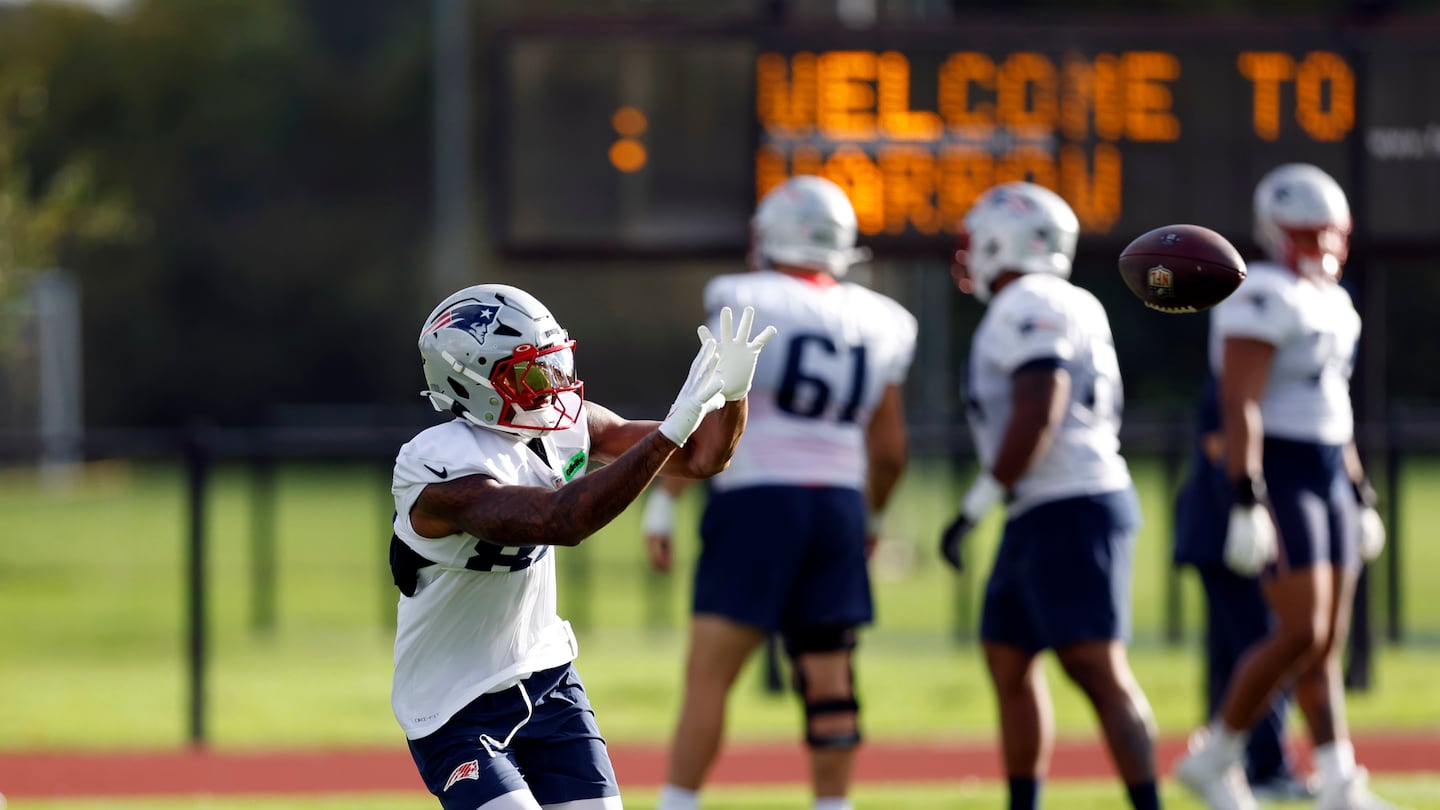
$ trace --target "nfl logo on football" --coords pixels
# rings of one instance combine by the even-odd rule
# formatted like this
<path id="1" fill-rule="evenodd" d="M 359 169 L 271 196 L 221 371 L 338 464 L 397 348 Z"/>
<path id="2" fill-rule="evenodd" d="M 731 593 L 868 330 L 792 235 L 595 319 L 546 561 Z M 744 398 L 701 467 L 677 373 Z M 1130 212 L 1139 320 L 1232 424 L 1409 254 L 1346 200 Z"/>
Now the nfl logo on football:
<path id="1" fill-rule="evenodd" d="M 1157 297 L 1168 297 L 1173 295 L 1173 272 L 1161 265 L 1151 268 L 1148 272 L 1148 286 L 1151 294 Z"/>

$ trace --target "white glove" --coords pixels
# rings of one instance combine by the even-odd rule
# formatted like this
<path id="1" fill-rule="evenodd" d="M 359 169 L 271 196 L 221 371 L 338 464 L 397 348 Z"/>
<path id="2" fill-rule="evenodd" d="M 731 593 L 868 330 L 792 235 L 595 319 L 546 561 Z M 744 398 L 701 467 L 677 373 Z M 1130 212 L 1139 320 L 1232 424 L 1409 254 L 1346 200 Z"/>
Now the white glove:
<path id="1" fill-rule="evenodd" d="M 1377 509 L 1378 495 L 1367 478 L 1363 477 L 1360 481 L 1352 483 L 1359 510 L 1359 549 L 1362 559 L 1367 563 L 1376 560 L 1384 550 L 1386 539 L 1386 531 L 1384 523 Z"/>
<path id="2" fill-rule="evenodd" d="M 962 504 L 962 514 L 974 525 L 978 525 L 992 508 L 1003 499 L 1005 493 L 1003 487 L 987 472 L 982 472 L 975 480 L 965 495 Z"/>
<path id="3" fill-rule="evenodd" d="M 645 535 L 669 536 L 673 534 L 674 514 L 675 510 L 674 506 L 675 500 L 671 493 L 662 486 L 657 483 L 652 485 L 642 515 L 642 530 Z"/>
<path id="4" fill-rule="evenodd" d="M 682 448 L 690 436 L 698 427 L 706 415 L 724 406 L 725 400 L 721 393 L 722 381 L 716 370 L 719 358 L 715 339 L 704 341 L 692 364 L 689 374 L 670 410 L 669 414 L 659 427 L 659 431 L 678 446 Z"/>
<path id="5" fill-rule="evenodd" d="M 1360 514 L 1360 553 L 1364 562 L 1372 562 L 1380 556 L 1384 549 L 1386 541 L 1386 530 L 1383 520 L 1377 510 L 1372 507 L 1362 507 Z"/>
<path id="6" fill-rule="evenodd" d="M 1243 576 L 1257 576 L 1266 564 L 1275 559 L 1278 553 L 1276 529 L 1268 510 L 1261 504 L 1237 505 L 1231 509 L 1224 549 L 1224 562 L 1232 571 Z"/>
<path id="7" fill-rule="evenodd" d="M 983 518 L 1005 495 L 1003 487 L 987 472 L 982 472 L 974 481 L 963 498 L 961 512 L 942 532 L 940 547 L 942 557 L 959 572 L 964 570 L 961 547 L 968 535 Z"/>
<path id="8" fill-rule="evenodd" d="M 738 327 L 732 332 L 733 312 L 727 305 L 720 310 L 718 327 L 721 334 L 716 339 L 704 323 L 697 330 L 701 342 L 717 340 L 719 359 L 718 372 L 724 383 L 722 392 L 726 401 L 736 401 L 745 397 L 750 389 L 761 348 L 778 333 L 774 326 L 767 326 L 752 341 L 749 336 L 755 314 L 753 307 L 747 306 L 743 310 Z"/>

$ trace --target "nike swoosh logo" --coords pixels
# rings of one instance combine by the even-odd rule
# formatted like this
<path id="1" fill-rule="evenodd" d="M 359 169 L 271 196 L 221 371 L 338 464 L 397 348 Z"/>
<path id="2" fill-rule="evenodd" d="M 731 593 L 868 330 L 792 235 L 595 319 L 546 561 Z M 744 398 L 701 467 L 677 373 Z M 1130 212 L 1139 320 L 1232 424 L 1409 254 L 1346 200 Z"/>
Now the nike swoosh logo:
<path id="1" fill-rule="evenodd" d="M 448 468 L 443 467 L 438 470 L 426 464 L 421 464 L 430 472 L 442 480 L 448 478 Z"/>

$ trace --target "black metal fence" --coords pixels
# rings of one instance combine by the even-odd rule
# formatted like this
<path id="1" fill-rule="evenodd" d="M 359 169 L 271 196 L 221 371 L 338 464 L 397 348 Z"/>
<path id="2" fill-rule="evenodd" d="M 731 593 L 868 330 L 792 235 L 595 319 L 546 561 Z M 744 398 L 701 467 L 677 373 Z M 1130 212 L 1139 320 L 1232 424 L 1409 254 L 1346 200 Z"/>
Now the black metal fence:
<path id="1" fill-rule="evenodd" d="M 117 459 L 170 461 L 185 465 L 186 495 L 184 573 L 185 588 L 188 731 L 192 745 L 206 742 L 209 583 L 206 579 L 208 542 L 206 530 L 213 471 L 221 464 L 241 464 L 248 470 L 250 525 L 250 626 L 255 633 L 271 633 L 277 624 L 276 583 L 276 471 L 283 463 L 320 461 L 375 465 L 378 492 L 386 492 L 396 450 L 425 425 L 226 428 L 197 423 L 171 430 L 94 430 L 69 442 L 87 460 Z M 1406 455 L 1440 449 L 1440 418 L 1430 411 L 1394 410 L 1386 423 L 1366 425 L 1359 438 L 1381 489 L 1391 539 L 1380 575 L 1388 585 L 1378 618 L 1371 615 L 1370 573 L 1362 577 L 1347 661 L 1347 685 L 1362 689 L 1369 686 L 1376 620 L 1387 641 L 1403 642 L 1401 570 L 1410 533 L 1400 520 L 1400 485 Z M 1147 417 L 1130 416 L 1122 437 L 1128 456 L 1160 459 L 1166 493 L 1174 493 L 1183 472 L 1190 439 L 1189 419 L 1170 414 L 1152 414 Z M 921 423 L 911 428 L 916 455 L 951 459 L 959 473 L 974 464 L 968 437 L 954 425 Z M 562 572 L 570 600 L 579 607 L 571 618 L 583 627 L 594 592 L 586 556 L 578 555 Z M 44 446 L 36 434 L 0 433 L 0 464 L 44 464 Z M 1167 643 L 1180 643 L 1184 624 L 1179 570 L 1171 565 L 1166 572 L 1163 629 Z M 670 624 L 668 580 L 647 578 L 646 621 L 658 626 Z M 376 572 L 379 621 L 394 623 L 388 572 Z M 778 666 L 771 648 L 768 664 L 771 683 L 778 687 Z M 377 514 L 390 512 L 390 503 L 377 500 Z M 964 611 L 967 600 L 960 599 L 955 609 Z M 957 626 L 966 626 L 965 616 L 957 616 Z"/>

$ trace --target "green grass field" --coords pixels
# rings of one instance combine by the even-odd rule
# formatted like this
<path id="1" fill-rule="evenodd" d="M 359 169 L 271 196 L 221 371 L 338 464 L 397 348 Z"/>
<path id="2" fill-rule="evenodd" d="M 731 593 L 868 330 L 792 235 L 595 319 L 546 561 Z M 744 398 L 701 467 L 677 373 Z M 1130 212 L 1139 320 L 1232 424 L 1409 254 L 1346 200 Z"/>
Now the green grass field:
<path id="1" fill-rule="evenodd" d="M 0 512 L 6 515 L 7 534 L 0 546 L 0 750 L 173 748 L 185 743 L 184 590 L 184 480 L 175 466 L 111 464 L 91 466 L 72 487 L 47 487 L 27 469 L 0 473 Z M 249 473 L 242 467 L 220 468 L 210 491 L 210 703 L 207 718 L 213 744 L 220 748 L 402 745 L 387 703 L 393 591 L 382 566 L 388 537 L 388 470 L 378 465 L 289 465 L 280 470 L 275 508 L 278 579 L 275 628 L 263 633 L 252 626 L 251 534 L 254 523 Z M 979 531 L 966 576 L 956 578 L 933 554 L 933 538 L 950 515 L 961 483 L 945 465 L 917 463 L 907 475 L 875 568 L 879 621 L 864 637 L 858 672 L 868 734 L 875 739 L 993 737 L 993 708 L 971 629 L 999 520 Z M 667 736 L 678 700 L 689 577 L 683 570 L 668 580 L 647 571 L 634 509 L 583 546 L 561 552 L 562 610 L 581 629 L 581 666 L 606 735 L 615 741 L 658 742 Z M 1440 465 L 1410 464 L 1404 478 L 1401 601 L 1409 644 L 1379 647 L 1376 688 L 1349 698 L 1356 729 L 1434 728 L 1440 724 L 1440 693 L 1432 687 L 1440 666 L 1440 597 L 1429 583 L 1440 553 L 1418 530 L 1440 519 Z M 1181 640 L 1167 643 L 1168 497 L 1156 465 L 1135 463 L 1146 519 L 1134 578 L 1135 665 L 1164 733 L 1181 734 L 1201 720 L 1198 587 L 1187 572 L 1180 580 Z M 731 703 L 731 739 L 786 740 L 795 737 L 800 711 L 791 698 L 766 694 L 758 665 L 752 665 Z M 985 785 L 899 791 L 874 807 L 947 807 L 999 793 Z M 1093 734 L 1091 711 L 1051 668 L 1060 734 Z M 267 807 L 422 807 L 424 800 L 375 798 L 263 803 Z M 802 807 L 801 798 L 727 791 L 724 808 Z M 1082 785 L 1064 807 L 1114 806 L 1113 793 L 1088 803 Z M 693 526 L 701 495 L 692 491 L 682 503 L 681 526 Z M 31 808 L 123 807 L 140 805 L 36 802 Z M 680 548 L 687 566 L 695 553 L 694 531 L 681 531 Z M 1414 782 L 1415 795 L 1440 795 L 1436 780 Z M 1388 793 L 1408 799 L 1406 782 L 1385 780 Z M 255 806 L 210 800 L 173 807 Z M 1390 583 L 1376 576 L 1376 608 Z"/>

